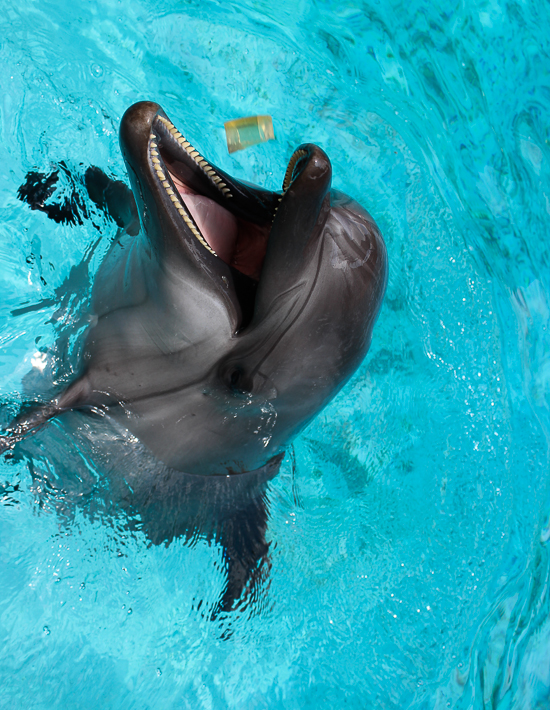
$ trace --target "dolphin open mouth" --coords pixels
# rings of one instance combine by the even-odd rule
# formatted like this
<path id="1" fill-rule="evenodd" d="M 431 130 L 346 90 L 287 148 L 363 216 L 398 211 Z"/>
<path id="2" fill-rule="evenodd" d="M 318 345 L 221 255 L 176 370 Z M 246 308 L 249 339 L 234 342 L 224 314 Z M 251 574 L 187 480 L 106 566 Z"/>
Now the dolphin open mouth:
<path id="1" fill-rule="evenodd" d="M 330 209 L 331 168 L 329 159 L 321 148 L 312 144 L 302 144 L 291 156 L 280 191 L 271 191 L 233 177 L 209 162 L 173 124 L 159 105 L 153 102 L 142 101 L 129 108 L 121 119 L 120 142 L 137 206 L 143 233 L 157 253 L 171 254 L 170 259 L 185 261 L 204 291 L 226 304 L 235 333 L 242 333 L 254 319 L 260 319 L 261 305 L 265 308 L 278 291 L 282 277 L 290 280 L 300 265 L 309 260 L 307 245 L 314 242 Z"/>
<path id="2" fill-rule="evenodd" d="M 208 162 L 164 114 L 158 112 L 152 123 L 148 147 L 150 165 L 166 194 L 188 231 L 207 251 L 238 271 L 255 280 L 259 280 L 273 221 L 285 193 L 307 159 L 307 151 L 302 148 L 294 153 L 287 169 L 281 192 L 272 192 L 234 179 Z"/>

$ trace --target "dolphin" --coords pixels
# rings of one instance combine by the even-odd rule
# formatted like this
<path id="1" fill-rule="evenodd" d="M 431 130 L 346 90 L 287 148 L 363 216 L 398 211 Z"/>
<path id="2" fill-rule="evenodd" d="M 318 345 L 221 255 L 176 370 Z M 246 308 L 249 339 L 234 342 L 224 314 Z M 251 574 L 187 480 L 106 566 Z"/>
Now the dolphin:
<path id="1" fill-rule="evenodd" d="M 93 322 L 87 330 L 79 374 L 71 384 L 53 400 L 21 415 L 0 440 L 0 450 L 10 448 L 53 418 L 69 411 L 102 412 L 113 424 L 131 433 L 165 472 L 165 487 L 141 477 L 142 499 L 151 502 L 151 487 L 156 489 L 155 506 L 165 512 L 166 500 L 187 499 L 204 500 L 208 486 L 217 481 L 215 500 L 224 498 L 223 485 L 235 490 L 253 490 L 241 506 L 234 501 L 242 494 L 225 496 L 224 518 L 233 507 L 259 521 L 254 548 L 242 564 L 246 535 L 239 533 L 240 573 L 224 603 L 228 609 L 250 581 L 251 570 L 265 554 L 266 515 L 258 501 L 265 495 L 265 484 L 276 474 L 287 446 L 345 384 L 366 355 L 386 288 L 388 264 L 385 243 L 371 215 L 353 199 L 331 188 L 332 168 L 325 151 L 313 144 L 302 144 L 291 156 L 280 191 L 270 191 L 232 177 L 207 160 L 172 123 L 159 105 L 145 100 L 128 108 L 120 123 L 120 144 L 132 190 L 90 167 L 84 180 L 90 198 L 114 218 L 120 229 L 96 276 L 92 291 Z M 44 196 L 34 205 L 30 183 L 20 196 L 34 208 L 48 210 Z M 195 482 L 187 490 L 181 476 Z M 144 511 L 137 495 L 132 504 Z M 61 214 L 49 207 L 52 219 Z"/>

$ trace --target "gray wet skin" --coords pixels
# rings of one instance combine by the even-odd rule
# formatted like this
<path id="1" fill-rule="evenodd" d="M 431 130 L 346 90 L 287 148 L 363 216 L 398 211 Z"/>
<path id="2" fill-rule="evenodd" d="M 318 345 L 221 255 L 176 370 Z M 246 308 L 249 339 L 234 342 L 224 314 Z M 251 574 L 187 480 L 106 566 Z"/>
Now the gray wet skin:
<path id="1" fill-rule="evenodd" d="M 186 149 L 160 107 L 153 102 L 140 102 L 127 110 L 121 122 L 120 141 L 141 223 L 129 223 L 101 265 L 93 288 L 93 308 L 98 320 L 87 334 L 82 376 L 48 408 L 18 423 L 19 434 L 68 409 L 104 408 L 169 467 L 197 475 L 228 474 L 257 470 L 282 452 L 295 435 L 326 405 L 353 373 L 366 354 L 386 286 L 387 258 L 383 240 L 371 216 L 352 199 L 331 189 L 331 164 L 324 151 L 312 144 L 301 145 L 291 161 L 283 192 L 274 193 L 240 183 Z M 249 241 L 268 239 L 262 267 L 253 245 L 248 250 L 254 257 L 242 259 L 244 270 L 258 279 L 240 275 L 238 270 L 211 252 L 178 191 L 175 182 L 209 198 L 232 214 Z"/>

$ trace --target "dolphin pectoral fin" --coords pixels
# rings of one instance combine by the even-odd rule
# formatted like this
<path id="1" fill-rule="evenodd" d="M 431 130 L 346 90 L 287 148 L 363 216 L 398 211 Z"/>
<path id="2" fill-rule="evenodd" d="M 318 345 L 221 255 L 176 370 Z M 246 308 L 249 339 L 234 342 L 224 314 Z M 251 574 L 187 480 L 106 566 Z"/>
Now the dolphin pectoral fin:
<path id="1" fill-rule="evenodd" d="M 66 411 L 85 405 L 89 392 L 89 388 L 86 377 L 82 377 L 71 385 L 56 399 L 49 403 L 34 406 L 19 415 L 11 424 L 6 434 L 0 437 L 0 454 L 12 448 L 19 442 L 40 429 L 51 419 Z"/>
<path id="2" fill-rule="evenodd" d="M 212 615 L 215 619 L 221 612 L 229 612 L 237 608 L 243 609 L 253 603 L 255 607 L 261 584 L 268 576 L 271 566 L 269 555 L 269 544 L 265 538 L 268 518 L 264 494 L 250 500 L 245 508 L 235 511 L 235 514 L 223 521 L 218 531 L 217 539 L 224 549 L 224 558 L 226 563 L 227 583 L 224 591 Z"/>
<path id="3" fill-rule="evenodd" d="M 138 234 L 140 226 L 138 213 L 134 197 L 128 186 L 123 182 L 113 180 L 97 167 L 91 166 L 85 172 L 85 185 L 91 200 L 101 209 L 113 219 L 117 225 L 126 231 L 129 235 L 134 236 Z"/>
<path id="4" fill-rule="evenodd" d="M 32 210 L 38 210 L 43 212 L 51 219 L 57 223 L 63 224 L 82 225 L 83 219 L 89 217 L 78 187 L 78 179 L 74 177 L 64 161 L 61 161 L 57 167 L 48 173 L 42 173 L 35 171 L 29 171 L 26 176 L 25 181 L 18 189 L 17 196 L 20 200 L 27 203 Z M 61 197 L 56 201 L 49 201 L 58 188 L 60 173 L 64 175 L 66 180 L 69 194 Z"/>
<path id="5" fill-rule="evenodd" d="M 42 173 L 35 171 L 28 172 L 24 183 L 19 187 L 17 195 L 20 200 L 27 203 L 32 209 L 42 211 L 51 219 L 60 224 L 81 225 L 89 216 L 83 197 L 84 187 L 93 203 L 118 225 L 133 237 L 139 232 L 139 219 L 136 205 L 132 192 L 123 182 L 111 179 L 99 168 L 92 166 L 85 171 L 84 176 L 71 170 L 63 160 L 50 173 Z M 59 186 L 60 176 L 65 181 L 67 194 L 63 195 L 56 199 L 52 199 Z"/>

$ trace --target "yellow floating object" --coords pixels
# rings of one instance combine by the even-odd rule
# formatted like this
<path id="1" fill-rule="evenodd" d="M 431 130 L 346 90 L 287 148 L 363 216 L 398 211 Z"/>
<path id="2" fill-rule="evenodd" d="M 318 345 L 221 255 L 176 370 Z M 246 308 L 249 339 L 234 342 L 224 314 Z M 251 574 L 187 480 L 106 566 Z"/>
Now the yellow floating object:
<path id="1" fill-rule="evenodd" d="M 268 115 L 259 115 L 236 119 L 224 123 L 226 133 L 227 143 L 229 154 L 262 142 L 275 139 L 273 128 L 272 117 Z"/>

